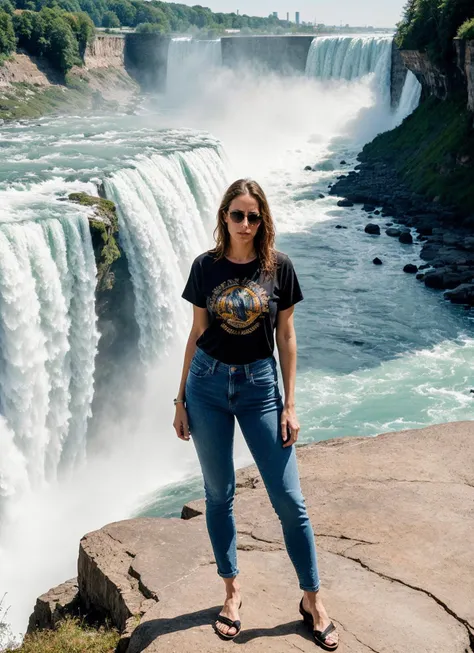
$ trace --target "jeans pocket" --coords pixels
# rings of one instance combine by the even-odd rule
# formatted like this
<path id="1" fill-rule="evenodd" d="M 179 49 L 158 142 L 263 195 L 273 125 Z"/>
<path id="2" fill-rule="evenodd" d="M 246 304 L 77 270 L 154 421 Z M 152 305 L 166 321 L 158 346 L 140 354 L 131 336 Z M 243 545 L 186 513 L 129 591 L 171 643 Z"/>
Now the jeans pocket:
<path id="1" fill-rule="evenodd" d="M 251 373 L 251 380 L 252 384 L 258 387 L 268 387 L 275 386 L 277 383 L 276 373 L 271 365 L 269 366 Z"/>
<path id="2" fill-rule="evenodd" d="M 207 376 L 211 373 L 211 369 L 206 363 L 196 360 L 194 357 L 191 362 L 190 369 L 190 373 L 194 376 L 200 378 Z"/>

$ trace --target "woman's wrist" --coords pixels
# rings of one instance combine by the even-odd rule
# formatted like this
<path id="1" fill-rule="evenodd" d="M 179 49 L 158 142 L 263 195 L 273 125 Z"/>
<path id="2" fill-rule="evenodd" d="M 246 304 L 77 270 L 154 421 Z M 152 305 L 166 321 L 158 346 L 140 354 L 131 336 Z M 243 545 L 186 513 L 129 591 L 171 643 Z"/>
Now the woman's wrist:
<path id="1" fill-rule="evenodd" d="M 284 409 L 287 410 L 294 410 L 295 408 L 295 403 L 294 399 L 289 399 L 284 401 Z"/>

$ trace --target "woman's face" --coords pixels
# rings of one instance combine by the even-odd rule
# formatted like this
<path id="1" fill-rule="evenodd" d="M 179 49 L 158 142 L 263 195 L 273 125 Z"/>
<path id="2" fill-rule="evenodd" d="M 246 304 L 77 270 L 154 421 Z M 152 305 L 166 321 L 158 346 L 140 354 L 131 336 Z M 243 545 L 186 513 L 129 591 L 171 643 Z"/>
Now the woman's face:
<path id="1" fill-rule="evenodd" d="M 259 228 L 261 228 L 261 220 L 256 223 L 252 222 L 252 216 L 260 216 L 260 211 L 258 201 L 249 194 L 244 194 L 235 198 L 230 204 L 228 212 L 225 214 L 224 219 L 227 225 L 231 240 L 242 243 L 247 243 L 253 240 Z M 233 221 L 231 215 L 233 212 L 237 212 L 235 215 L 244 214 L 243 222 L 237 223 Z M 251 222 L 248 221 L 250 216 Z"/>

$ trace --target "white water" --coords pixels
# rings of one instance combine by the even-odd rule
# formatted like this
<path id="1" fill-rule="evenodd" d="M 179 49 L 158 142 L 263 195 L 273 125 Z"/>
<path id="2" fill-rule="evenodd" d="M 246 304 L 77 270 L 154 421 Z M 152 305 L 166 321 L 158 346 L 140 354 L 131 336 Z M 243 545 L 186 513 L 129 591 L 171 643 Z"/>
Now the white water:
<path id="1" fill-rule="evenodd" d="M 9 454 L 0 458 L 0 486 L 7 495 L 13 493 L 10 459 L 14 460 L 15 476 L 23 490 L 26 484 L 35 489 L 56 477 L 61 463 L 66 470 L 77 460 L 84 460 L 87 425 L 93 393 L 93 372 L 98 336 L 95 324 L 95 264 L 87 218 L 79 215 L 65 219 L 44 220 L 39 222 L 0 223 L 0 337 L 2 344 L 0 375 L 0 405 L 8 428 Z"/>
<path id="2" fill-rule="evenodd" d="M 422 87 L 420 83 L 412 72 L 408 71 L 405 81 L 400 100 L 399 105 L 396 110 L 395 117 L 395 122 L 394 126 L 398 126 L 403 121 L 405 117 L 409 115 L 418 107 L 421 97 Z"/>
<path id="3" fill-rule="evenodd" d="M 221 40 L 198 40 L 184 37 L 171 39 L 169 47 L 167 70 L 167 92 L 175 98 L 185 98 L 187 93 L 201 84 L 205 84 L 222 65 Z"/>
<path id="4" fill-rule="evenodd" d="M 218 197 L 225 187 L 226 175 L 222 160 L 217 151 L 209 148 L 200 148 L 192 151 L 138 158 L 133 168 L 128 168 L 118 171 L 105 181 L 107 196 L 117 203 L 121 240 L 126 251 L 136 297 L 136 318 L 140 331 L 140 349 L 144 362 L 154 364 L 157 354 L 169 351 L 169 345 L 185 335 L 187 320 L 180 297 L 191 262 L 198 253 L 210 246 L 210 222 Z"/>
<path id="5" fill-rule="evenodd" d="M 377 80 L 377 84 L 383 103 L 390 100 L 390 78 L 391 66 L 392 38 L 384 36 L 362 36 L 358 37 L 343 36 L 339 37 L 319 37 L 314 39 L 309 49 L 305 75 L 323 80 L 341 80 L 354 81 L 373 74 Z"/>

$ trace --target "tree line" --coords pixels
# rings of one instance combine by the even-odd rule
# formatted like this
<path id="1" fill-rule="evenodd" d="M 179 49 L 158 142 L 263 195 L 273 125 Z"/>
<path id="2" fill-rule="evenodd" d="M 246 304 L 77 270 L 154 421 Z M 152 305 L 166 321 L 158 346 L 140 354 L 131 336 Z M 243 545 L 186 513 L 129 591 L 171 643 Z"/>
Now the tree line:
<path id="1" fill-rule="evenodd" d="M 207 34 L 211 37 L 220 34 L 226 29 L 240 29 L 244 34 L 257 30 L 263 32 L 278 32 L 289 28 L 291 24 L 274 17 L 255 17 L 233 13 L 214 13 L 209 9 L 198 5 L 191 7 L 185 5 L 154 0 L 149 1 L 141 0 L 0 0 L 0 57 L 11 54 L 18 47 L 33 55 L 45 56 L 59 71 L 66 72 L 74 65 L 80 62 L 86 46 L 94 37 L 95 27 L 112 28 L 124 27 L 135 28 L 139 31 L 146 32 Z"/>
<path id="2" fill-rule="evenodd" d="M 441 65 L 452 61 L 454 55 L 453 40 L 456 36 L 463 38 L 474 38 L 474 0 L 409 0 L 405 6 L 402 21 L 398 24 L 396 40 L 400 48 L 418 50 L 427 52 L 431 60 Z"/>

